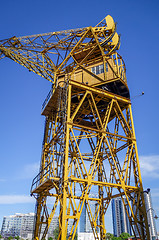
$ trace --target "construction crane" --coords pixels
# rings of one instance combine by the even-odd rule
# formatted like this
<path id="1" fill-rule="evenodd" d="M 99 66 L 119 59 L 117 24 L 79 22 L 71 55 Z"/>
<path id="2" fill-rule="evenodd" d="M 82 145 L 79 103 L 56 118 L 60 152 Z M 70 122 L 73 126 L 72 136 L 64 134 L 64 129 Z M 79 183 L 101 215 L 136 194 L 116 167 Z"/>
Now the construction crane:
<path id="1" fill-rule="evenodd" d="M 39 240 L 45 238 L 54 215 L 58 213 L 59 223 L 59 233 L 58 240 L 74 239 L 82 212 L 85 205 L 93 234 L 95 239 L 105 239 L 106 232 L 105 215 L 112 199 L 120 196 L 133 231 L 134 236 L 149 240 L 150 238 L 145 207 L 142 182 L 133 121 L 130 96 L 126 78 L 126 70 L 124 62 L 118 51 L 120 47 L 120 37 L 116 31 L 116 25 L 112 17 L 108 15 L 94 27 L 88 27 L 28 36 L 18 37 L 14 36 L 0 41 L 0 58 L 7 57 L 48 80 L 52 83 L 51 89 L 42 106 L 42 113 L 45 117 L 45 127 L 40 168 L 39 174 L 33 179 L 31 193 L 36 199 L 36 215 L 34 231 L 34 239 Z M 90 209 L 93 202 L 96 210 Z M 69 232 L 67 226 L 71 226 Z"/>

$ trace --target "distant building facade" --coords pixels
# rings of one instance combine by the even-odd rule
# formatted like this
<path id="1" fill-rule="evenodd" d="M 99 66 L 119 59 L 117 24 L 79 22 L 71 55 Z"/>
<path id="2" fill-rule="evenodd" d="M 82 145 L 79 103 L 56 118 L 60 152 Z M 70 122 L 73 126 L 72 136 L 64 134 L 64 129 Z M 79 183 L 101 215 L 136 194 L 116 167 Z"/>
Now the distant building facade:
<path id="1" fill-rule="evenodd" d="M 87 209 L 86 204 L 84 204 L 81 215 L 79 224 L 78 229 L 78 240 L 94 240 L 94 236 L 91 225 L 87 211 Z M 90 208 L 93 216 L 95 215 L 96 209 L 97 207 L 97 203 L 94 201 L 89 201 Z M 99 232 L 99 227 L 97 227 L 98 236 L 99 234 L 100 235 Z M 92 194 L 93 195 L 89 195 L 93 198 L 96 196 Z M 99 239 L 100 239 L 100 237 L 99 235 Z"/>
<path id="2" fill-rule="evenodd" d="M 94 234 L 92 233 L 78 233 L 78 240 L 94 240 L 95 238 L 94 239 Z M 98 232 L 98 236 L 100 240 L 100 235 Z"/>
<path id="3" fill-rule="evenodd" d="M 148 222 L 150 234 L 151 240 L 156 240 L 157 238 L 157 232 L 154 216 L 154 210 L 152 206 L 152 201 L 151 196 L 150 189 L 147 189 L 147 191 L 144 191 L 144 196 L 146 209 Z"/>
<path id="4" fill-rule="evenodd" d="M 79 233 L 92 233 L 92 229 L 91 225 L 87 211 L 86 206 L 86 204 L 84 204 L 80 219 L 79 229 Z M 90 202 L 92 201 L 89 202 L 90 206 L 90 208 L 93 216 L 95 213 L 96 207 L 96 203 L 94 201 Z M 96 230 L 99 232 L 99 229 Z"/>
<path id="5" fill-rule="evenodd" d="M 53 235 L 54 230 L 59 227 L 59 220 L 58 216 L 53 215 L 55 216 L 53 217 L 51 222 L 50 225 L 48 232 L 48 237 L 52 237 Z"/>
<path id="6" fill-rule="evenodd" d="M 32 235 L 33 231 L 34 219 L 35 214 L 33 213 L 23 214 L 19 214 L 18 212 L 18 214 L 7 216 L 4 217 L 3 220 L 1 232 L 2 236 L 4 237 L 13 236 L 11 237 L 19 236 L 23 238 L 27 238 L 29 233 L 30 234 Z"/>
<path id="7" fill-rule="evenodd" d="M 113 199 L 112 200 L 112 212 L 113 226 L 113 230 L 114 236 L 119 237 L 121 233 L 125 232 L 126 233 L 130 233 L 128 234 L 132 235 L 131 230 L 131 226 L 127 215 L 126 212 L 124 205 L 121 198 L 115 198 Z M 127 200 L 125 199 L 124 199 L 125 201 Z M 129 209 L 128 210 L 129 212 Z"/>
<path id="8" fill-rule="evenodd" d="M 32 239 L 33 237 L 33 233 L 34 223 L 35 213 L 30 213 L 26 214 L 16 213 L 18 214 L 8 216 L 4 216 L 2 225 L 1 234 L 3 237 L 7 237 L 12 236 L 12 237 L 19 236 L 24 239 Z M 48 233 L 46 238 L 54 236 L 53 235 L 53 233 L 55 229 L 59 226 L 58 216 L 54 216 L 51 222 Z M 41 233 L 42 235 L 45 228 L 45 226 L 43 226 L 42 229 Z"/>

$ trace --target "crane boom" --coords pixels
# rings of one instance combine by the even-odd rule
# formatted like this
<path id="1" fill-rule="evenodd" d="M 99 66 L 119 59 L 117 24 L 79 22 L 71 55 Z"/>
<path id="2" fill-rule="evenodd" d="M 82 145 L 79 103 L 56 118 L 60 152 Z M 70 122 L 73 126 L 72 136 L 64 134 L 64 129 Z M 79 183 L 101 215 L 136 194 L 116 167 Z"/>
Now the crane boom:
<path id="1" fill-rule="evenodd" d="M 90 50 L 92 54 L 102 47 L 103 51 L 107 52 L 107 56 L 114 51 L 119 47 L 119 39 L 118 35 L 115 31 L 115 24 L 111 16 L 107 16 L 100 24 L 95 27 L 88 27 L 69 30 L 60 31 L 34 35 L 18 37 L 14 36 L 8 39 L 2 40 L 0 42 L 0 58 L 7 57 L 18 63 L 37 74 L 51 82 L 54 83 L 56 78 L 54 77 L 58 74 L 65 72 L 67 67 L 71 65 L 71 68 L 77 68 L 77 63 L 74 58 L 74 54 L 79 51 L 83 51 L 87 50 L 87 56 Z M 87 61 L 87 57 L 83 63 L 83 64 Z M 80 64 L 78 61 L 78 65 Z"/>

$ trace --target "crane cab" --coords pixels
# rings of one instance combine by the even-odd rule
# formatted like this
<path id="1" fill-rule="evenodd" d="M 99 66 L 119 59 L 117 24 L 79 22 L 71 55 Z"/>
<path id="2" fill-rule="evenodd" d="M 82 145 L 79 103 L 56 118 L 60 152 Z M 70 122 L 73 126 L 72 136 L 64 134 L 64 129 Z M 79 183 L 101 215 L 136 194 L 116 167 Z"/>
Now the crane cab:
<path id="1" fill-rule="evenodd" d="M 89 86 L 97 87 L 115 94 L 119 95 L 123 97 L 130 98 L 126 77 L 126 70 L 124 62 L 122 58 L 118 53 L 115 53 L 110 56 L 108 56 L 103 60 L 104 59 L 100 57 L 92 58 L 88 59 L 87 62 L 81 65 L 79 63 L 79 67 L 77 67 L 76 71 L 71 71 L 68 67 L 71 80 L 73 80 L 79 83 L 86 84 Z M 58 76 L 57 85 L 61 84 L 66 81 L 67 77 L 67 74 L 62 74 Z M 84 59 L 85 55 L 81 56 L 79 53 L 73 56 L 75 58 L 77 62 L 81 62 Z"/>

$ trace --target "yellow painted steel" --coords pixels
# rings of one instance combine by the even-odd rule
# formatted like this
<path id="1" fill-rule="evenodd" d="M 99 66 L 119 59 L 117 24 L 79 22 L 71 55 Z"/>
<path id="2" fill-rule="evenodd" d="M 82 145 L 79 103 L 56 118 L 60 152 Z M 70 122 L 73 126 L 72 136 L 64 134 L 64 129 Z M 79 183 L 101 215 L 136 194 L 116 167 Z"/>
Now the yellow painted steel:
<path id="1" fill-rule="evenodd" d="M 127 85 L 125 64 L 122 58 L 117 52 L 120 46 L 120 38 L 116 31 L 116 25 L 112 17 L 108 15 L 98 24 L 94 27 L 88 27 L 21 37 L 13 37 L 9 39 L 0 41 L 0 58 L 8 57 L 21 65 L 43 77 L 52 83 L 52 88 L 42 107 L 42 113 L 46 118 L 40 170 L 39 174 L 35 177 L 32 184 L 31 193 L 36 199 L 36 215 L 34 233 L 34 239 L 38 240 L 45 238 L 54 215 L 59 213 L 59 233 L 58 240 L 74 239 L 82 212 L 85 205 L 92 230 L 95 239 L 105 239 L 107 219 L 104 218 L 112 198 L 121 197 L 135 237 L 139 236 L 142 239 L 150 239 L 144 200 L 142 181 L 139 163 L 129 90 Z M 68 226 L 72 227 L 68 233 Z M 93 211 L 92 204 L 96 207 Z"/>

